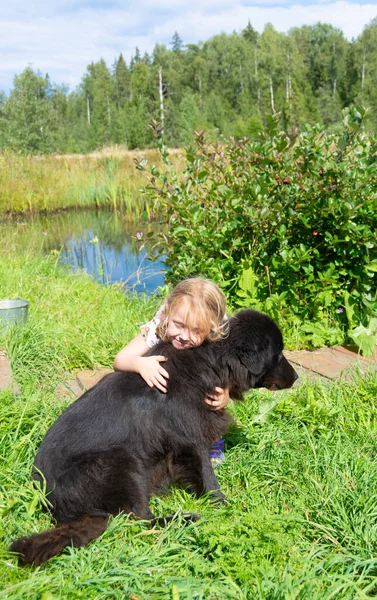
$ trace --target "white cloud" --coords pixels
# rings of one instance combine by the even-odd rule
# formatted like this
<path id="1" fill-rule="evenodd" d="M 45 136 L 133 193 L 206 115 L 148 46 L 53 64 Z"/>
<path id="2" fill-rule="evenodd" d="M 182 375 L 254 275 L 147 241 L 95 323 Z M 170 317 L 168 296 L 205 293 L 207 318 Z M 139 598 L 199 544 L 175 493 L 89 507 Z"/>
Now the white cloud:
<path id="1" fill-rule="evenodd" d="M 0 89 L 10 89 L 14 75 L 23 71 L 29 64 L 43 73 L 47 72 L 55 83 L 67 83 L 72 87 L 78 84 L 89 63 L 103 58 L 110 66 L 121 51 L 128 61 L 138 45 L 142 54 L 146 51 L 151 53 L 156 43 L 169 44 L 176 30 L 185 43 L 204 41 L 217 33 L 239 31 L 250 21 L 255 29 L 261 32 L 267 22 L 271 22 L 277 30 L 284 32 L 295 26 L 315 24 L 319 21 L 329 23 L 341 29 L 347 38 L 357 37 L 368 22 L 377 15 L 376 3 L 351 0 L 298 0 L 294 3 L 284 0 L 234 0 L 190 0 L 142 0 L 137 4 L 120 0 L 89 0 L 85 1 L 41 0 L 31 3 L 24 0 L 15 0 L 0 8 L 0 58 L 2 69 L 0 76 Z"/>

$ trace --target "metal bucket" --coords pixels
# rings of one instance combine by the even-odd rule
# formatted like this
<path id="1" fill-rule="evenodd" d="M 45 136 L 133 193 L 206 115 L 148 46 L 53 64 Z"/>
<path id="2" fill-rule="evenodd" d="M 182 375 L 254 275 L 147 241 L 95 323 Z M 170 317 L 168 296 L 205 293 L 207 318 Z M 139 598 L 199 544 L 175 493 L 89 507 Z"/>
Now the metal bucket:
<path id="1" fill-rule="evenodd" d="M 0 300 L 0 332 L 10 325 L 18 323 L 22 323 L 26 322 L 28 313 L 29 301 L 21 299 L 15 300 Z"/>

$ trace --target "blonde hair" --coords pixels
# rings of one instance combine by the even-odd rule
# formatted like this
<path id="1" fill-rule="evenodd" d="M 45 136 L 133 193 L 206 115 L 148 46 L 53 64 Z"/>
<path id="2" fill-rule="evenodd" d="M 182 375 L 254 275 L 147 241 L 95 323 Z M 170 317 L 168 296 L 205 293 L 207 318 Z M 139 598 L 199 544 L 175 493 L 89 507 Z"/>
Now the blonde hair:
<path id="1" fill-rule="evenodd" d="M 226 336 L 228 332 L 228 320 L 226 316 L 226 299 L 223 293 L 217 285 L 209 280 L 201 278 L 190 278 L 182 281 L 173 289 L 167 297 L 165 302 L 163 311 L 164 317 L 159 324 L 156 331 L 162 340 L 166 340 L 166 335 L 169 319 L 172 312 L 183 301 L 188 304 L 188 316 L 187 325 L 189 329 L 198 328 L 200 333 L 207 340 L 214 341 Z"/>

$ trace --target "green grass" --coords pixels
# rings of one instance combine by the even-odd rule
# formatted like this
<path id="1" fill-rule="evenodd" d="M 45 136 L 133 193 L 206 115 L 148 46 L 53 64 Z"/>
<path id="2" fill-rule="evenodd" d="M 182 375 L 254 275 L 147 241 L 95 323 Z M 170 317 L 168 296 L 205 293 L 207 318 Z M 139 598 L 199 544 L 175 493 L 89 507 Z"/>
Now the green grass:
<path id="1" fill-rule="evenodd" d="M 115 352 L 135 334 L 139 324 L 152 315 L 159 299 L 123 295 L 118 287 L 101 287 L 82 274 L 75 275 L 59 266 L 53 256 L 44 258 L 10 253 L 4 243 L 0 257 L 1 297 L 24 297 L 31 301 L 29 322 L 0 338 L 0 345 L 7 348 L 21 393 L 17 398 L 7 391 L 0 394 L 0 599 L 132 599 L 211 600 L 234 599 L 363 599 L 377 596 L 377 469 L 376 418 L 377 378 L 357 379 L 354 384 L 336 382 L 323 385 L 307 381 L 297 389 L 275 394 L 260 390 L 251 392 L 245 401 L 231 407 L 236 421 L 226 439 L 226 461 L 217 471 L 221 487 L 230 501 L 221 507 L 213 507 L 206 498 L 198 499 L 179 489 L 152 501 L 152 510 L 160 515 L 182 510 L 199 512 L 202 520 L 188 525 L 177 519 L 164 530 L 119 514 L 102 537 L 83 549 L 69 549 L 39 569 L 19 568 L 8 550 L 11 539 L 50 527 L 51 519 L 42 510 L 44 496 L 29 482 L 33 458 L 45 432 L 67 405 L 57 400 L 53 392 L 68 370 L 112 363 Z"/>

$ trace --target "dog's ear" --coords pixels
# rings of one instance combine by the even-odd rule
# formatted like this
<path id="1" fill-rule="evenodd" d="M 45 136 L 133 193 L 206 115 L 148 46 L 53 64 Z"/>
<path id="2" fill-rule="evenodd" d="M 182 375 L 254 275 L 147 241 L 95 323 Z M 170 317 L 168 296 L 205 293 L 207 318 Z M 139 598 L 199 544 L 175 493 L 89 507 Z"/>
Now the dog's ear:
<path id="1" fill-rule="evenodd" d="M 228 376 L 229 378 L 227 384 L 229 388 L 229 394 L 232 399 L 242 399 L 244 393 L 255 385 L 256 379 L 250 372 L 246 366 L 241 362 L 239 358 L 234 355 L 227 357 L 227 366 Z"/>
<path id="2" fill-rule="evenodd" d="M 230 378 L 231 397 L 237 399 L 241 399 L 244 393 L 249 389 L 254 387 L 265 367 L 266 361 L 266 350 L 261 348 L 259 351 L 255 348 L 252 349 L 236 346 L 227 357 L 227 362 Z"/>
<path id="3" fill-rule="evenodd" d="M 263 344 L 258 345 L 254 345 L 250 348 L 239 348 L 237 352 L 238 358 L 240 362 L 247 370 L 251 375 L 257 378 L 262 372 L 265 368 L 266 364 L 268 360 L 269 350 L 269 343 L 267 338 Z"/>

